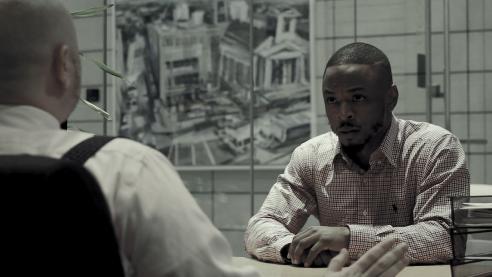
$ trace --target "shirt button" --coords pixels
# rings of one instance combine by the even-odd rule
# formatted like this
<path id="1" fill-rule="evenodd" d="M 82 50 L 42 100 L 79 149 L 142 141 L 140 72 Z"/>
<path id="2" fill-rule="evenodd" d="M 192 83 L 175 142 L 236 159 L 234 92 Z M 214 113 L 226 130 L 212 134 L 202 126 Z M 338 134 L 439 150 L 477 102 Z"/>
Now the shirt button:
<path id="1" fill-rule="evenodd" d="M 367 210 L 364 210 L 363 213 L 364 216 L 367 216 L 368 214 Z"/>

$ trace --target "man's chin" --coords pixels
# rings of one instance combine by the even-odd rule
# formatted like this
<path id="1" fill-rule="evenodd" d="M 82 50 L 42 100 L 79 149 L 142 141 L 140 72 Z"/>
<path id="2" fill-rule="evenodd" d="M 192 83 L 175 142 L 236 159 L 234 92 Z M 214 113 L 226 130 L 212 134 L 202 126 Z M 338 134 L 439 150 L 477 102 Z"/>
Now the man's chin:
<path id="1" fill-rule="evenodd" d="M 351 139 L 346 139 L 340 138 L 340 143 L 343 149 L 348 152 L 357 152 L 363 149 L 365 145 L 364 143 Z"/>
<path id="2" fill-rule="evenodd" d="M 364 144 L 359 144 L 343 145 L 342 143 L 342 148 L 348 153 L 354 153 L 359 152 L 364 148 Z"/>
<path id="3" fill-rule="evenodd" d="M 354 145 L 360 145 L 364 143 L 364 140 L 352 134 L 343 135 L 345 134 L 339 134 L 338 136 L 340 143 L 344 146 L 348 147 Z"/>

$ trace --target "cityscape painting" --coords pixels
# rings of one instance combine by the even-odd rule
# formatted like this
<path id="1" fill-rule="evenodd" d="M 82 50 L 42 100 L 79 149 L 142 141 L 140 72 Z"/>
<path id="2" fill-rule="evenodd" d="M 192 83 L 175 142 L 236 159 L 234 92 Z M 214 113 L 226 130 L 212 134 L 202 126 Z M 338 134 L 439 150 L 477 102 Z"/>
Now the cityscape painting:
<path id="1" fill-rule="evenodd" d="M 119 0 L 116 6 L 117 69 L 124 74 L 125 80 L 120 87 L 118 135 L 136 140 L 155 148 L 167 156 L 175 166 L 181 167 L 246 165 L 250 163 L 250 146 L 255 145 L 255 165 L 286 165 L 295 146 L 310 138 L 311 118 L 309 56 L 309 0 L 270 0 L 254 1 L 252 6 L 248 0 L 129 0 Z M 254 124 L 254 140 L 250 135 L 251 124 Z M 250 114 L 251 108 L 253 112 L 252 121 Z"/>

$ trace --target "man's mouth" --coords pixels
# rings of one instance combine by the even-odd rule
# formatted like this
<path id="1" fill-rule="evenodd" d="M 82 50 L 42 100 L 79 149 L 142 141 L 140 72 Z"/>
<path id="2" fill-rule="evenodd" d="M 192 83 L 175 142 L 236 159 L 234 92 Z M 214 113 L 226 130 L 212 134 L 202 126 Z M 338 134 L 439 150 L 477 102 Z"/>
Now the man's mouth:
<path id="1" fill-rule="evenodd" d="M 343 128 L 339 128 L 338 131 L 340 133 L 345 134 L 359 132 L 360 130 L 359 128 L 353 127 L 341 127 Z"/>

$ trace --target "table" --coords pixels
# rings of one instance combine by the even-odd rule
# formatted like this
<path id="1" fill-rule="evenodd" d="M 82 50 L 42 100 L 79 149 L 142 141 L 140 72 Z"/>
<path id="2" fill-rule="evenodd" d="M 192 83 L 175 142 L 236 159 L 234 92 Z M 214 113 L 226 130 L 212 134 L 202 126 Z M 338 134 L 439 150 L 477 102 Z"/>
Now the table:
<path id="1" fill-rule="evenodd" d="M 233 257 L 233 264 L 238 267 L 247 266 L 251 266 L 257 269 L 262 277 L 323 277 L 327 269 L 323 268 L 309 268 L 297 267 L 290 265 L 286 265 L 261 262 L 250 258 L 240 257 Z M 427 266 L 408 266 L 397 275 L 399 277 L 442 277 L 451 277 L 450 265 L 429 265 Z"/>

